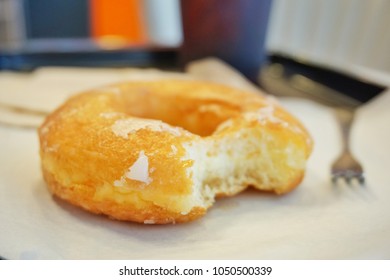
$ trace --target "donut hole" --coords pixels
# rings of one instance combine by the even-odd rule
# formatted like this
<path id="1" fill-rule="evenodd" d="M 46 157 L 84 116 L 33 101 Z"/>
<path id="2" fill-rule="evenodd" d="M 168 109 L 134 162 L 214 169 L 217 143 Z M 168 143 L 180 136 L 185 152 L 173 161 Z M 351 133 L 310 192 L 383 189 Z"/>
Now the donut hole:
<path id="1" fill-rule="evenodd" d="M 193 97 L 178 97 L 174 98 L 153 94 L 148 94 L 144 92 L 140 92 L 137 94 L 128 94 L 122 97 L 125 99 L 125 112 L 130 115 L 141 118 L 160 120 L 170 125 L 181 127 L 190 132 L 203 137 L 212 135 L 219 125 L 229 119 L 236 116 L 240 113 L 240 109 L 236 106 L 219 100 L 201 99 L 197 99 Z"/>

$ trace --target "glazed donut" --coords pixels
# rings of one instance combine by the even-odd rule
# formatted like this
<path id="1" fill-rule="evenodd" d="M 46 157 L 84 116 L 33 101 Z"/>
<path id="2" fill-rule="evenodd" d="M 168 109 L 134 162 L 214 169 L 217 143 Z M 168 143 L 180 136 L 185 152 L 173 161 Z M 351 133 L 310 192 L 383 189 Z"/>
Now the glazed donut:
<path id="1" fill-rule="evenodd" d="M 203 216 L 217 197 L 235 195 L 250 186 L 260 190 L 283 194 L 295 188 L 303 178 L 306 161 L 312 151 L 312 139 L 301 123 L 281 107 L 274 99 L 261 95 L 207 82 L 184 80 L 129 82 L 108 86 L 82 93 L 72 97 L 59 108 L 49 115 L 39 129 L 41 164 L 44 178 L 50 191 L 60 198 L 94 213 L 104 214 L 114 219 L 150 224 L 161 224 L 190 221 Z"/>

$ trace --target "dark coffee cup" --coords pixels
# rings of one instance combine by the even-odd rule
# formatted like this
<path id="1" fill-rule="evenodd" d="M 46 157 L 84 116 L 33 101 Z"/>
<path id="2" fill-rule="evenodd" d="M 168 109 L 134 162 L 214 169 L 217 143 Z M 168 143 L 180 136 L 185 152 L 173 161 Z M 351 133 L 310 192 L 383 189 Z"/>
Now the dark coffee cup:
<path id="1" fill-rule="evenodd" d="M 232 65 L 250 79 L 255 81 L 257 77 L 259 69 L 266 59 L 265 48 L 265 43 L 267 27 L 271 4 L 271 0 L 182 0 L 181 5 L 183 26 L 184 40 L 180 52 L 180 62 L 182 66 L 190 61 L 211 56 L 217 57 Z"/>

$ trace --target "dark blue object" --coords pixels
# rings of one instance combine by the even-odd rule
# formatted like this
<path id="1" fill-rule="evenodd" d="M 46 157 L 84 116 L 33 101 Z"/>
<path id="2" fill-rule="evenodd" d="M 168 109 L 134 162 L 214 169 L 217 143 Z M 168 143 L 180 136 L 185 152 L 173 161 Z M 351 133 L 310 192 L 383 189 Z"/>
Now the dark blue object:
<path id="1" fill-rule="evenodd" d="M 68 52 L 48 51 L 34 52 L 24 51 L 13 53 L 0 53 L 0 70 L 30 71 L 43 66 L 75 66 L 98 67 L 157 67 L 165 69 L 177 68 L 177 51 L 173 49 L 130 48 L 132 49 L 114 50 L 108 50 L 74 51 Z"/>
<path id="2" fill-rule="evenodd" d="M 89 37 L 90 32 L 89 21 L 89 13 L 88 0 L 24 0 L 25 15 L 26 23 L 26 34 L 28 39 L 47 38 L 78 38 Z"/>

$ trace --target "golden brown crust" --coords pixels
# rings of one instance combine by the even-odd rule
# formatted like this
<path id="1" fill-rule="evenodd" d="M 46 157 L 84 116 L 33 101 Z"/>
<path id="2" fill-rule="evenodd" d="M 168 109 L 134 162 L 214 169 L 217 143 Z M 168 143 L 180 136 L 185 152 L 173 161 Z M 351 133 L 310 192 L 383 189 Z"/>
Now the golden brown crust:
<path id="1" fill-rule="evenodd" d="M 150 202 L 145 203 L 144 209 L 137 209 L 131 204 L 118 204 L 112 201 L 107 200 L 99 202 L 94 201 L 94 191 L 90 187 L 89 189 L 84 186 L 75 186 L 71 188 L 60 185 L 51 174 L 43 170 L 44 178 L 51 193 L 68 202 L 76 206 L 79 206 L 88 211 L 95 214 L 103 214 L 113 219 L 127 221 L 133 221 L 148 224 L 156 224 L 179 223 L 188 222 L 196 219 L 202 216 L 206 213 L 206 209 L 198 207 L 192 209 L 191 212 L 186 215 L 182 215 L 179 213 L 171 212 L 157 206 Z"/>
<path id="2" fill-rule="evenodd" d="M 196 81 L 158 81 L 154 82 L 132 82 L 109 86 L 74 96 L 49 116 L 39 129 L 40 147 L 43 174 L 49 188 L 54 195 L 94 213 L 107 215 L 115 219 L 158 224 L 190 221 L 203 215 L 212 204 L 215 196 L 233 195 L 252 185 L 256 188 L 282 194 L 295 188 L 303 178 L 305 161 L 311 153 L 312 143 L 310 136 L 301 123 L 273 101 L 261 96 L 220 85 Z M 239 166 L 247 162 L 245 169 Z M 229 173 L 220 173 L 222 169 Z"/>

